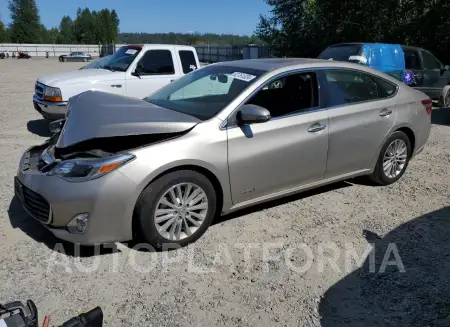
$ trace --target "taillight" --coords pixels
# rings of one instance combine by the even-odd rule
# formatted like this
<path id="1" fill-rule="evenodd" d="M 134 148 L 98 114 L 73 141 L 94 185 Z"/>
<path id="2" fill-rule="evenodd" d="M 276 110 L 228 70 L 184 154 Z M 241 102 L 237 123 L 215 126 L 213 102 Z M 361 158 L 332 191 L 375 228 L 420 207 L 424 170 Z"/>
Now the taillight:
<path id="1" fill-rule="evenodd" d="M 424 106 L 427 112 L 427 114 L 431 114 L 432 110 L 433 103 L 431 99 L 425 99 L 427 100 L 422 100 L 421 102 Z"/>

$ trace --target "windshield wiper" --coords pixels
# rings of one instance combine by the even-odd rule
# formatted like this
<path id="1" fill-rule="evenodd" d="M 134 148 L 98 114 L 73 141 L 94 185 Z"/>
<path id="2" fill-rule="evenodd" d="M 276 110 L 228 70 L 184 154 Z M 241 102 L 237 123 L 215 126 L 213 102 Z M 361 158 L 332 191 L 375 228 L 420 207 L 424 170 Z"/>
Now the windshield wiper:
<path id="1" fill-rule="evenodd" d="M 115 70 L 109 65 L 105 65 L 101 67 L 101 68 L 109 70 L 113 72 L 115 72 Z"/>

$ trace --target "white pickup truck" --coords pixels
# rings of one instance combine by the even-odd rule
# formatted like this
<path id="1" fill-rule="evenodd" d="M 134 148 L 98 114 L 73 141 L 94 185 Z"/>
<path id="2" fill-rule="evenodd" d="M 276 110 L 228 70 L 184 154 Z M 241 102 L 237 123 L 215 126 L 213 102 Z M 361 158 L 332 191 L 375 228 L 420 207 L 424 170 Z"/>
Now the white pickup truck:
<path id="1" fill-rule="evenodd" d="M 187 46 L 150 44 L 148 45 L 129 45 L 121 47 L 112 55 L 99 61 L 98 65 L 92 65 L 93 69 L 85 69 L 43 76 L 38 79 L 35 85 L 35 93 L 33 97 L 34 108 L 45 118 L 51 120 L 64 118 L 69 98 L 88 90 L 94 90 L 140 98 L 147 97 L 155 91 L 184 75 L 201 67 L 200 66 L 195 48 Z"/>

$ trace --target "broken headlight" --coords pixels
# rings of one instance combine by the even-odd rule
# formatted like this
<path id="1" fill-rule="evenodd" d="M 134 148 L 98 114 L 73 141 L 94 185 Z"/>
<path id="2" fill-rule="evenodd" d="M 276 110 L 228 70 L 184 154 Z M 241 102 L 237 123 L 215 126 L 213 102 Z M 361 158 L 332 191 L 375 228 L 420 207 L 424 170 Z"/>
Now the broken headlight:
<path id="1" fill-rule="evenodd" d="M 91 180 L 102 176 L 118 168 L 135 158 L 134 155 L 128 154 L 120 154 L 104 158 L 64 160 L 57 164 L 52 170 L 47 173 L 47 175 L 60 177 L 71 182 L 81 182 Z"/>

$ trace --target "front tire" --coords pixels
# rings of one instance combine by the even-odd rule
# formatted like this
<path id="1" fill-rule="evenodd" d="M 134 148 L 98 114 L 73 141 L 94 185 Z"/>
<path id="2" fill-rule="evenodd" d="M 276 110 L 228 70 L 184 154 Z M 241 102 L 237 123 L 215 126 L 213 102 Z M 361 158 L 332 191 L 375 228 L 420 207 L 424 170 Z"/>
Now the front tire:
<path id="1" fill-rule="evenodd" d="M 148 185 L 141 195 L 136 206 L 135 215 L 141 236 L 151 245 L 158 250 L 188 245 L 201 237 L 210 225 L 216 212 L 217 199 L 215 190 L 209 179 L 202 174 L 192 170 L 180 170 L 164 175 Z"/>
<path id="2" fill-rule="evenodd" d="M 387 139 L 381 150 L 374 172 L 370 177 L 376 183 L 382 185 L 389 185 L 394 183 L 402 177 L 407 167 L 412 154 L 412 149 L 411 142 L 406 134 L 400 131 L 396 131 Z"/>
<path id="3" fill-rule="evenodd" d="M 67 62 L 68 61 L 67 58 L 63 58 L 63 62 Z"/>
<path id="4" fill-rule="evenodd" d="M 441 95 L 439 103 L 440 107 L 449 108 L 450 106 L 450 85 L 447 85 L 443 90 L 441 93 Z"/>

